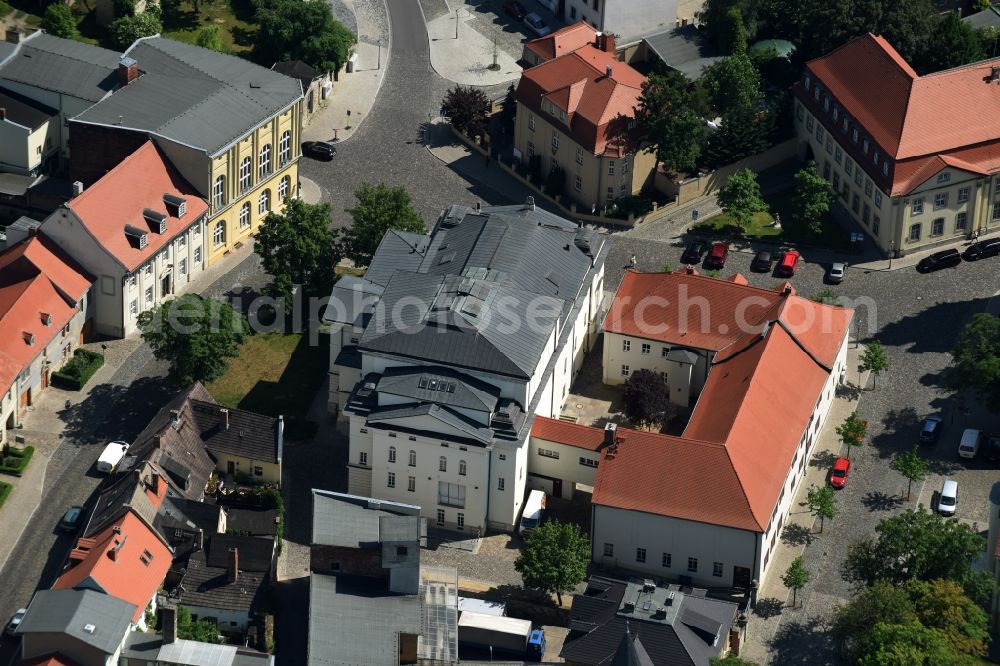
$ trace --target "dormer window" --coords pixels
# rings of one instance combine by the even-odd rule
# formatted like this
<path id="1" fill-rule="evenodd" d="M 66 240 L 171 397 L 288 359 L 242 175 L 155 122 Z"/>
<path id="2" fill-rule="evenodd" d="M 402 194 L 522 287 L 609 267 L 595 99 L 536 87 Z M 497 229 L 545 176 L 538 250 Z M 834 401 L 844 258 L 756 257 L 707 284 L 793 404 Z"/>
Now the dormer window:
<path id="1" fill-rule="evenodd" d="M 132 225 L 125 225 L 124 230 L 126 236 L 130 243 L 131 244 L 139 249 L 144 249 L 148 243 L 148 233 L 144 230 Z"/>
<path id="2" fill-rule="evenodd" d="M 35 337 L 33 333 L 28 332 L 24 332 L 24 340 L 26 344 L 30 346 L 34 346 L 35 342 Z"/>
<path id="3" fill-rule="evenodd" d="M 147 208 L 143 210 L 143 217 L 147 222 L 152 230 L 159 234 L 164 234 L 167 230 L 167 214 Z"/>
<path id="4" fill-rule="evenodd" d="M 184 198 L 169 193 L 163 194 L 163 199 L 167 212 L 171 215 L 177 218 L 183 218 L 186 213 L 186 201 Z"/>
<path id="5" fill-rule="evenodd" d="M 811 76 L 807 74 L 804 79 L 804 86 L 807 91 L 810 89 L 811 85 Z"/>
<path id="6" fill-rule="evenodd" d="M 41 321 L 45 327 L 51 326 L 52 322 L 52 318 L 50 314 L 46 313 L 41 313 Z"/>

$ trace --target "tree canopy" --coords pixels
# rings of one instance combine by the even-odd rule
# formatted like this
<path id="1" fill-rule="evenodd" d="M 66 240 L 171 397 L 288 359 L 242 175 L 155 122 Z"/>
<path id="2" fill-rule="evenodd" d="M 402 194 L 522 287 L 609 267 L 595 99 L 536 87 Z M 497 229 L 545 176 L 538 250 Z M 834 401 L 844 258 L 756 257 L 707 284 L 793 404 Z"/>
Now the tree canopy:
<path id="1" fill-rule="evenodd" d="M 177 607 L 177 637 L 181 639 L 189 640 L 208 643 L 217 643 L 219 634 L 218 627 L 212 622 L 206 619 L 193 620 L 190 610 L 185 606 L 182 605 Z"/>
<path id="2" fill-rule="evenodd" d="M 700 80 L 700 85 L 704 88 L 712 109 L 718 116 L 733 110 L 751 110 L 756 111 L 763 98 L 760 74 L 749 55 L 744 52 L 738 52 L 711 65 Z"/>
<path id="3" fill-rule="evenodd" d="M 180 386 L 186 386 L 196 381 L 211 381 L 224 373 L 228 366 L 226 359 L 238 356 L 239 346 L 247 336 L 246 319 L 226 302 L 205 299 L 198 295 L 189 293 L 167 301 L 153 309 L 140 313 L 138 323 L 143 339 L 151 348 L 156 359 L 169 362 L 168 377 Z"/>
<path id="4" fill-rule="evenodd" d="M 797 603 L 797 592 L 804 587 L 809 582 L 811 575 L 805 565 L 804 558 L 800 555 L 795 558 L 781 577 L 782 582 L 785 586 L 793 591 L 793 608 Z"/>
<path id="5" fill-rule="evenodd" d="M 690 85 L 683 75 L 672 70 L 662 74 L 651 74 L 643 84 L 639 104 L 636 108 L 636 118 L 643 131 L 645 138 L 653 147 L 657 162 L 668 170 L 686 170 L 695 166 L 700 155 L 705 126 L 704 122 L 692 107 L 692 93 Z"/>
<path id="6" fill-rule="evenodd" d="M 873 386 L 880 374 L 888 370 L 890 365 L 889 361 L 884 349 L 878 340 L 874 340 L 864 345 L 864 349 L 861 355 L 858 370 L 860 372 L 871 371 L 873 378 Z"/>
<path id="7" fill-rule="evenodd" d="M 661 426 L 666 422 L 669 406 L 669 397 L 666 385 L 662 376 L 656 372 L 646 369 L 639 369 L 632 373 L 625 382 L 623 393 L 623 411 L 628 419 L 645 427 Z"/>
<path id="8" fill-rule="evenodd" d="M 534 528 L 530 533 L 515 563 L 515 568 L 522 576 L 525 586 L 556 594 L 561 606 L 561 594 L 570 591 L 586 579 L 588 566 L 591 558 L 589 540 L 580 531 L 579 527 L 573 523 L 562 523 L 557 520 L 549 520 Z"/>
<path id="9" fill-rule="evenodd" d="M 829 486 L 826 485 L 822 486 L 811 486 L 807 492 L 807 505 L 810 512 L 821 520 L 820 531 L 822 534 L 825 519 L 831 519 L 835 517 L 837 513 L 835 502 L 836 498 L 835 491 Z"/>
<path id="10" fill-rule="evenodd" d="M 67 39 L 73 39 L 78 35 L 76 20 L 70 7 L 61 3 L 54 3 L 46 7 L 42 20 L 41 28 L 51 35 Z"/>
<path id="11" fill-rule="evenodd" d="M 115 47 L 121 50 L 125 50 L 139 38 L 151 36 L 159 33 L 163 30 L 161 22 L 155 12 L 144 12 L 136 15 L 124 16 L 115 20 L 110 27 L 111 39 Z"/>
<path id="12" fill-rule="evenodd" d="M 255 22 L 258 26 L 255 41 L 256 56 L 260 62 L 272 64 L 276 62 L 299 59 L 320 72 L 338 71 L 345 65 L 356 42 L 356 36 L 335 18 L 328 3 L 317 0 L 255 0 Z"/>
<path id="13" fill-rule="evenodd" d="M 858 416 L 857 412 L 852 412 L 841 424 L 836 427 L 836 432 L 841 439 L 841 441 L 847 448 L 847 457 L 849 460 L 852 447 L 861 446 L 866 435 L 868 427 L 868 421 Z"/>
<path id="14" fill-rule="evenodd" d="M 490 100 L 482 89 L 478 87 L 457 85 L 448 91 L 442 103 L 442 107 L 451 125 L 458 131 L 473 136 L 484 133 L 487 125 L 487 119 L 491 105 Z"/>
<path id="15" fill-rule="evenodd" d="M 218 25 L 212 24 L 202 28 L 197 35 L 196 44 L 201 47 L 221 52 L 224 52 L 220 29 Z"/>
<path id="16" fill-rule="evenodd" d="M 403 187 L 391 187 L 382 183 L 375 185 L 365 183 L 354 193 L 358 202 L 355 207 L 346 211 L 353 219 L 352 225 L 341 231 L 339 243 L 342 255 L 352 259 L 357 266 L 367 266 L 372 258 L 386 232 L 391 229 L 422 234 L 427 232 L 425 225 L 419 214 L 412 205 L 410 197 Z"/>
<path id="17" fill-rule="evenodd" d="M 922 480 L 926 477 L 928 470 L 928 462 L 920 456 L 918 445 L 914 444 L 910 451 L 897 455 L 892 462 L 893 469 L 895 470 L 908 480 L 907 496 L 907 500 L 910 499 L 913 482 Z"/>
<path id="18" fill-rule="evenodd" d="M 835 194 L 830 183 L 818 174 L 815 162 L 810 163 L 795 174 L 795 192 L 794 199 L 797 216 L 816 234 L 821 232 L 823 223 L 835 198 Z"/>
<path id="19" fill-rule="evenodd" d="M 767 206 L 761 196 L 756 174 L 749 169 L 742 169 L 729 177 L 726 183 L 719 191 L 717 197 L 720 208 L 729 216 L 735 224 L 744 229 L 748 227 L 752 220 L 754 214 L 768 210 Z"/>
<path id="20" fill-rule="evenodd" d="M 951 351 L 952 362 L 942 375 L 942 384 L 946 389 L 955 392 L 972 392 L 985 402 L 988 407 L 994 411 L 1000 411 L 1000 318 L 987 313 L 977 313 L 963 329 L 955 346 Z"/>

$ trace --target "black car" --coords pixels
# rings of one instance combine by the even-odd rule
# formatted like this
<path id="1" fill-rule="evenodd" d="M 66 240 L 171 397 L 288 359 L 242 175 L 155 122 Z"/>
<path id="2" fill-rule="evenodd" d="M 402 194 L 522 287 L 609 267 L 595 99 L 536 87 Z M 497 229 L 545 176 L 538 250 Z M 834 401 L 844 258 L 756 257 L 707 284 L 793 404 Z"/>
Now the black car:
<path id="1" fill-rule="evenodd" d="M 961 264 L 962 258 L 957 249 L 948 249 L 931 254 L 920 261 L 917 266 L 918 272 L 930 272 L 949 267 L 953 267 Z"/>
<path id="2" fill-rule="evenodd" d="M 708 243 L 704 241 L 695 241 L 690 243 L 684 251 L 681 257 L 681 262 L 685 264 L 697 264 L 701 262 L 704 255 L 708 248 Z"/>
<path id="3" fill-rule="evenodd" d="M 994 462 L 1000 459 L 1000 435 L 992 435 L 987 439 L 984 451 L 985 456 L 989 461 Z"/>
<path id="4" fill-rule="evenodd" d="M 64 532 L 75 533 L 81 524 L 84 516 L 84 507 L 80 506 L 71 506 L 66 512 L 59 523 L 59 529 Z"/>
<path id="5" fill-rule="evenodd" d="M 329 143 L 318 141 L 307 141 L 302 144 L 302 153 L 310 157 L 323 160 L 332 160 L 336 153 L 336 147 Z"/>
<path id="6" fill-rule="evenodd" d="M 942 429 L 943 421 L 941 416 L 936 415 L 926 417 L 922 423 L 919 438 L 920 443 L 927 444 L 934 444 L 938 439 Z"/>
<path id="7" fill-rule="evenodd" d="M 773 260 L 771 252 L 767 251 L 759 251 L 755 256 L 751 264 L 751 270 L 758 272 L 770 272 L 771 270 Z"/>
<path id="8" fill-rule="evenodd" d="M 504 4 L 503 8 L 504 12 L 518 20 L 522 20 L 527 16 L 528 12 L 521 3 L 516 0 L 510 0 Z"/>
<path id="9" fill-rule="evenodd" d="M 997 256 L 1000 252 L 1000 238 L 993 238 L 986 240 L 977 242 L 970 245 L 962 255 L 965 260 L 970 261 L 974 261 L 983 258 Z"/>

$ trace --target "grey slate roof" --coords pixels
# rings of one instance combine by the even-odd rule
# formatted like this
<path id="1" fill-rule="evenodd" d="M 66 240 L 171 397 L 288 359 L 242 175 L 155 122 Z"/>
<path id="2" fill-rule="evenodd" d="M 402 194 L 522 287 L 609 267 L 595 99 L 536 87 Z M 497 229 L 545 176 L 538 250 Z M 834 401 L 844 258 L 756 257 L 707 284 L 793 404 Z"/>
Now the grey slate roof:
<path id="1" fill-rule="evenodd" d="M 118 85 L 117 67 L 121 56 L 117 52 L 73 40 L 63 39 L 38 31 L 22 41 L 9 58 L 0 68 L 0 81 L 5 80 L 59 93 L 92 102 L 101 100 Z"/>
<path id="2" fill-rule="evenodd" d="M 717 52 L 706 37 L 693 24 L 673 28 L 645 37 L 644 40 L 648 46 L 667 66 L 680 72 L 690 79 L 699 79 L 707 67 L 722 59 L 722 55 Z"/>
<path id="3" fill-rule="evenodd" d="M 494 432 L 491 428 L 485 427 L 450 409 L 434 403 L 425 403 L 388 407 L 372 411 L 368 416 L 366 425 L 377 427 L 381 424 L 391 424 L 393 430 L 419 430 L 406 428 L 405 420 L 415 417 L 427 416 L 458 432 L 458 437 L 470 440 L 475 443 L 488 444 L 493 440 Z M 439 436 L 447 431 L 438 430 Z"/>
<path id="4" fill-rule="evenodd" d="M 100 532 L 131 509 L 148 525 L 154 524 L 157 508 L 148 497 L 145 490 L 150 481 L 153 467 L 146 463 L 142 463 L 120 476 L 110 487 L 99 495 L 84 532 L 84 536 L 89 537 Z"/>
<path id="5" fill-rule="evenodd" d="M 975 29 L 992 27 L 995 28 L 1000 28 L 1000 6 L 994 6 L 977 13 L 966 16 L 962 20 Z"/>
<path id="6" fill-rule="evenodd" d="M 432 402 L 492 413 L 498 403 L 500 392 L 497 388 L 466 374 L 444 367 L 425 366 L 417 368 L 405 366 L 387 368 L 377 383 L 377 391 L 382 394 L 394 395 L 411 399 L 417 402 Z"/>
<path id="7" fill-rule="evenodd" d="M 195 423 L 195 427 L 208 451 L 214 453 L 218 452 L 247 457 L 259 461 L 275 463 L 280 461 L 280 449 L 277 432 L 277 419 L 236 408 L 229 408 L 229 429 L 225 428 L 224 418 L 221 411 L 222 406 L 217 403 L 194 399 L 190 401 L 190 411 Z"/>
<path id="8" fill-rule="evenodd" d="M 395 230 L 390 230 L 383 237 L 370 264 L 366 270 L 365 279 L 377 285 L 385 286 L 394 272 L 398 270 L 407 271 L 417 271 L 425 256 L 427 248 L 430 242 L 430 236 Z"/>
<path id="9" fill-rule="evenodd" d="M 312 543 L 318 545 L 326 545 L 356 548 L 376 545 L 384 541 L 419 541 L 426 535 L 426 523 L 419 515 L 420 507 L 383 500 L 377 500 L 329 491 L 313 489 L 313 510 Z"/>
<path id="10" fill-rule="evenodd" d="M 274 539 L 255 537 L 239 537 L 218 534 L 206 539 L 206 549 L 194 552 L 188 560 L 178 596 L 180 604 L 248 613 L 255 612 L 263 601 L 263 594 L 268 584 L 269 572 L 263 569 L 263 551 L 274 546 Z M 234 545 L 239 548 L 239 576 L 235 583 L 228 582 L 228 548 Z M 250 541 L 262 541 L 260 549 L 256 548 Z"/>
<path id="11" fill-rule="evenodd" d="M 11 42 L 5 41 L 0 41 L 0 66 L 4 65 L 4 61 L 14 53 L 17 45 Z"/>
<path id="12" fill-rule="evenodd" d="M 137 607 L 113 596 L 89 590 L 71 590 L 43 590 L 36 593 L 28 607 L 28 611 L 18 628 L 18 634 L 39 633 L 59 633 L 67 635 L 108 655 L 114 654 L 129 628 L 131 620 Z M 92 625 L 94 632 L 88 631 Z"/>
<path id="13" fill-rule="evenodd" d="M 274 551 L 275 543 L 273 539 L 231 534 L 214 534 L 207 542 L 207 566 L 224 569 L 228 567 L 230 549 L 238 549 L 239 572 L 268 572 L 271 567 Z"/>
<path id="14" fill-rule="evenodd" d="M 320 75 L 316 70 L 307 64 L 300 60 L 276 62 L 271 69 L 274 71 L 289 77 L 297 79 L 301 82 L 304 89 L 311 85 L 312 81 Z"/>
<path id="15" fill-rule="evenodd" d="M 273 509 L 262 509 L 229 507 L 226 512 L 226 525 L 227 531 L 254 536 L 275 536 L 277 511 Z"/>
<path id="16" fill-rule="evenodd" d="M 325 323 L 339 323 L 364 327 L 370 317 L 384 290 L 383 286 L 356 276 L 343 276 L 335 284 L 328 302 L 328 307 L 324 310 L 323 319 Z"/>
<path id="17" fill-rule="evenodd" d="M 139 39 L 125 53 L 137 61 L 140 73 L 137 79 L 75 118 L 79 122 L 113 125 L 154 134 L 200 149 L 213 156 L 255 127 L 289 106 L 303 95 L 299 81 L 233 56 L 160 37 Z"/>
<path id="18" fill-rule="evenodd" d="M 399 646 L 398 639 L 400 633 L 417 635 L 421 633 L 421 605 L 419 596 L 388 594 L 376 583 L 367 583 L 358 577 L 346 577 L 312 574 L 310 578 L 310 593 L 308 666 L 385 666 L 398 663 Z"/>
<path id="19" fill-rule="evenodd" d="M 13 92 L 0 87 L 0 107 L 6 112 L 6 119 L 10 121 L 33 130 L 41 126 L 51 118 L 58 115 L 58 111 Z"/>

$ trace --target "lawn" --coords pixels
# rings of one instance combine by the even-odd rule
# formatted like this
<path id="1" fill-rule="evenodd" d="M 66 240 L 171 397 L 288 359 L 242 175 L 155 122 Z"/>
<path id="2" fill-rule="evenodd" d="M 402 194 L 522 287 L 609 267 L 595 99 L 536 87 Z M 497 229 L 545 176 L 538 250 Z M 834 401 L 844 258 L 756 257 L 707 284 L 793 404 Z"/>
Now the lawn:
<path id="1" fill-rule="evenodd" d="M 227 406 L 274 416 L 285 415 L 289 437 L 293 438 L 300 433 L 305 435 L 316 426 L 305 423 L 307 413 L 328 369 L 329 345 L 328 335 L 320 335 L 316 346 L 310 346 L 308 334 L 267 333 L 250 336 L 242 347 L 238 358 L 230 360 L 228 370 L 220 377 L 206 386 L 217 401 Z"/>
<path id="2" fill-rule="evenodd" d="M 747 230 L 742 233 L 737 231 L 729 216 L 723 213 L 703 221 L 690 229 L 695 232 L 730 235 L 738 234 L 746 238 L 799 243 L 843 250 L 850 249 L 848 232 L 839 224 L 829 216 L 824 220 L 820 234 L 816 234 L 797 218 L 793 201 L 794 189 L 787 189 L 764 197 L 769 207 L 769 212 L 756 214 Z M 771 226 L 776 212 L 781 218 L 781 228 Z"/>
<path id="3" fill-rule="evenodd" d="M 163 18 L 164 30 L 163 36 L 179 41 L 194 44 L 201 29 L 212 24 L 219 25 L 224 52 L 239 56 L 252 48 L 255 26 L 252 22 L 253 10 L 249 0 L 202 0 L 199 4 L 200 11 L 195 10 L 194 3 L 189 0 L 180 2 L 176 11 L 166 11 Z"/>

